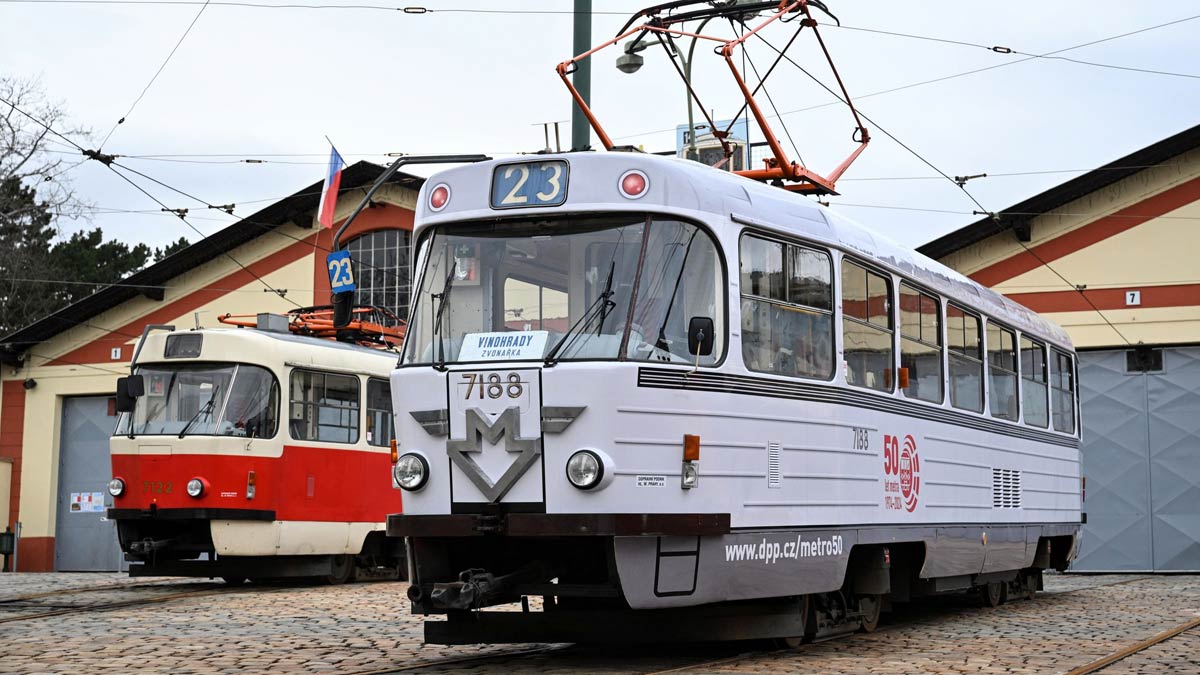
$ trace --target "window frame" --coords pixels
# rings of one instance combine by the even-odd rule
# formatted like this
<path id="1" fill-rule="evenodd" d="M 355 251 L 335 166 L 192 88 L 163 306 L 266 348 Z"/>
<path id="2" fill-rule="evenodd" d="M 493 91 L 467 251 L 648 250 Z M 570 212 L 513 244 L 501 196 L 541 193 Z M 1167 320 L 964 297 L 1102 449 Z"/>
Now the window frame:
<path id="1" fill-rule="evenodd" d="M 886 331 L 890 337 L 890 368 L 892 374 L 888 383 L 888 388 L 877 388 L 862 384 L 851 383 L 846 378 L 846 385 L 883 394 L 893 394 L 897 391 L 898 351 L 897 345 L 898 333 L 896 318 L 896 295 L 898 290 L 890 272 L 864 262 L 853 256 L 843 253 L 840 260 L 842 267 L 837 290 L 837 308 L 842 322 L 838 324 L 839 334 L 841 338 L 843 363 L 847 364 L 846 355 L 844 322 L 848 319 L 870 328 Z M 846 314 L 844 310 L 844 277 L 846 264 L 854 265 L 865 272 L 866 284 L 867 319 L 863 320 Z M 870 274 L 882 277 L 887 284 L 888 326 L 881 326 L 870 321 Z M 849 370 L 846 364 L 843 370 Z"/>
<path id="2" fill-rule="evenodd" d="M 1020 355 L 1018 332 L 1004 323 L 987 316 L 984 328 L 984 339 L 983 348 L 987 370 L 987 389 L 986 393 L 988 413 L 992 418 L 1016 423 L 1020 421 L 1022 413 L 1021 393 Z M 1014 380 L 1013 396 L 1016 403 L 1016 409 L 1013 417 L 999 416 L 992 405 L 992 397 L 993 393 L 992 380 L 994 369 L 1002 371 L 1002 375 L 1011 375 Z M 1002 368 L 994 368 L 991 358 L 990 332 L 994 328 L 1002 333 L 1006 333 L 1012 338 L 1012 356 L 1013 370 L 1007 371 Z"/>
<path id="3" fill-rule="evenodd" d="M 1080 429 L 1078 400 L 1079 392 L 1077 365 L 1077 360 L 1074 352 L 1067 352 L 1056 346 L 1051 345 L 1049 350 L 1053 357 L 1056 365 L 1060 356 L 1067 359 L 1067 372 L 1070 377 L 1071 388 L 1067 390 L 1055 386 L 1054 366 L 1049 366 L 1049 391 L 1069 391 L 1070 395 L 1072 420 L 1071 430 L 1059 429 L 1055 421 L 1055 411 L 1057 407 L 1053 405 L 1055 398 L 1051 392 L 1050 399 L 1051 405 L 1049 409 L 1050 423 L 1050 428 L 1059 433 L 1066 433 L 1076 437 Z"/>
<path id="4" fill-rule="evenodd" d="M 950 359 L 956 355 L 961 358 L 969 359 L 979 364 L 980 380 L 979 389 L 980 397 L 980 405 L 978 409 L 963 407 L 956 404 L 952 393 L 947 396 L 952 408 L 978 414 L 983 414 L 987 406 L 988 391 L 985 385 L 987 375 L 985 366 L 986 362 L 986 348 L 984 339 L 985 328 L 982 313 L 973 310 L 961 303 L 950 301 L 945 304 L 945 323 L 947 370 L 946 374 L 947 382 L 951 381 L 952 375 L 950 365 Z M 977 356 L 971 356 L 959 351 L 954 350 L 950 345 L 949 311 L 951 307 L 976 320 L 977 330 L 976 334 L 977 342 Z M 966 336 L 964 324 L 963 336 Z M 948 389 L 954 390 L 948 385 Z"/>
<path id="5" fill-rule="evenodd" d="M 297 367 L 291 369 L 288 375 L 289 388 L 288 411 L 288 438 L 295 441 L 315 443 L 332 443 L 340 445 L 358 445 L 363 436 L 362 432 L 364 411 L 363 398 L 363 387 L 362 382 L 358 374 L 352 373 L 327 371 L 317 368 L 301 368 Z M 298 438 L 292 432 L 291 423 L 293 419 L 291 413 L 293 405 L 297 403 L 306 406 L 311 406 L 318 413 L 317 422 L 317 429 L 321 426 L 319 422 L 319 410 L 322 406 L 317 403 L 309 403 L 302 401 L 297 401 L 292 398 L 292 390 L 293 378 L 300 373 L 304 373 L 320 375 L 326 378 L 330 376 L 353 379 L 355 383 L 355 400 L 358 404 L 353 417 L 355 421 L 353 440 L 348 441 L 332 440 L 317 438 Z M 322 383 L 323 392 L 327 387 L 325 379 Z M 335 406 L 323 406 L 331 409 Z"/>
<path id="6" fill-rule="evenodd" d="M 897 295 L 897 315 L 900 320 L 896 329 L 899 346 L 900 367 L 904 367 L 904 342 L 907 338 L 927 347 L 935 347 L 938 351 L 939 355 L 941 387 L 938 399 L 934 400 L 917 396 L 910 396 L 904 389 L 897 386 L 897 390 L 907 399 L 924 402 L 936 405 L 943 405 L 947 398 L 947 372 L 948 368 L 947 357 L 946 332 L 944 308 L 945 304 L 940 296 L 919 286 L 902 277 L 896 289 Z M 929 297 L 934 301 L 937 319 L 937 344 L 931 344 L 921 339 L 906 336 L 903 331 L 903 319 L 899 299 L 902 295 L 905 287 L 912 289 L 920 298 Z M 918 311 L 919 317 L 922 312 Z"/>
<path id="7" fill-rule="evenodd" d="M 1046 342 L 1038 339 L 1026 333 L 1021 333 L 1018 337 L 1018 365 L 1020 370 L 1019 377 L 1021 384 L 1021 400 L 1020 405 L 1022 422 L 1030 427 L 1044 429 L 1049 428 L 1051 423 L 1050 392 L 1048 350 Z M 1046 423 L 1041 425 L 1030 422 L 1027 416 L 1028 408 L 1025 404 L 1025 393 L 1024 382 L 1028 380 L 1035 383 L 1039 381 L 1026 377 L 1024 362 L 1022 355 L 1024 351 L 1022 341 L 1027 341 L 1040 350 L 1042 355 L 1042 379 L 1040 383 L 1045 387 L 1045 401 Z"/>
<path id="8" fill-rule="evenodd" d="M 737 238 L 738 282 L 738 304 L 740 313 L 742 300 L 746 299 L 786 308 L 799 308 L 806 312 L 827 316 L 830 322 L 829 355 L 830 369 L 825 377 L 801 374 L 791 374 L 751 367 L 746 359 L 745 344 L 739 316 L 739 341 L 741 349 L 743 367 L 751 372 L 823 382 L 831 382 L 837 378 L 837 346 L 838 332 L 836 324 L 837 314 L 836 310 L 839 288 L 836 281 L 836 268 L 833 250 L 801 240 L 789 238 L 752 228 L 743 228 Z M 782 284 L 783 300 L 754 294 L 744 290 L 741 271 L 743 244 L 746 237 L 780 245 L 782 249 Z M 804 249 L 824 255 L 828 265 L 829 309 L 822 309 L 790 300 L 791 259 L 789 247 Z"/>
<path id="9" fill-rule="evenodd" d="M 383 383 L 389 407 L 386 411 L 389 419 L 389 437 L 387 441 L 382 443 L 376 442 L 372 439 L 372 429 L 367 429 L 367 445 L 374 447 L 390 447 L 390 443 L 395 437 L 395 418 L 394 405 L 390 392 L 390 382 L 387 378 L 375 376 L 367 376 L 366 394 L 362 408 L 366 415 L 365 419 L 368 425 L 372 419 L 372 411 L 383 409 L 371 408 L 371 399 L 370 390 L 373 383 Z"/>

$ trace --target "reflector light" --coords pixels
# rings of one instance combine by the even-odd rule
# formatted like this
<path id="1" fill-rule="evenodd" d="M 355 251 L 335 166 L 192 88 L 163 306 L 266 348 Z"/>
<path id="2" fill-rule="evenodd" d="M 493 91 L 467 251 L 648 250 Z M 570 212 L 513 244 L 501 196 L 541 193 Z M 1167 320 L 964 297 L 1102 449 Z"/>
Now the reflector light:
<path id="1" fill-rule="evenodd" d="M 648 192 L 649 182 L 647 175 L 639 170 L 630 170 L 622 174 L 619 180 L 619 190 L 623 196 L 629 199 L 639 199 Z"/>
<path id="2" fill-rule="evenodd" d="M 700 457 L 700 438 L 698 435 L 684 434 L 684 440 L 683 461 L 699 461 Z"/>
<path id="3" fill-rule="evenodd" d="M 429 200 L 429 209 L 436 212 L 443 210 L 448 203 L 450 196 L 450 191 L 449 186 L 443 183 L 436 186 L 431 190 Z"/>
<path id="4" fill-rule="evenodd" d="M 247 478 L 247 482 L 246 495 L 247 499 L 254 499 L 256 492 L 256 475 L 254 470 L 249 470 Z"/>
<path id="5" fill-rule="evenodd" d="M 396 464 L 399 458 L 397 440 L 393 438 L 390 442 L 391 463 Z"/>

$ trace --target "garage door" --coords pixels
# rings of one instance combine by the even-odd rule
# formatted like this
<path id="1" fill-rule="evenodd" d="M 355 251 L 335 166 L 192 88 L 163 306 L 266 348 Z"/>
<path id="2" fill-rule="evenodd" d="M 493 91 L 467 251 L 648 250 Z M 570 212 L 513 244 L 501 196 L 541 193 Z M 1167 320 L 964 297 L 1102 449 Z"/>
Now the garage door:
<path id="1" fill-rule="evenodd" d="M 1084 510 L 1089 521 L 1084 525 L 1079 558 L 1072 568 L 1079 571 L 1200 571 L 1200 346 L 1083 353 L 1079 354 L 1083 436 L 1083 473 L 1087 480 Z"/>
<path id="2" fill-rule="evenodd" d="M 111 414 L 110 397 L 76 397 L 64 399 L 60 439 L 59 485 L 55 547 L 55 569 L 59 571 L 116 571 L 124 569 L 114 524 L 105 517 L 105 508 L 112 503 L 106 488 L 111 476 L 109 440 L 117 418 Z"/>

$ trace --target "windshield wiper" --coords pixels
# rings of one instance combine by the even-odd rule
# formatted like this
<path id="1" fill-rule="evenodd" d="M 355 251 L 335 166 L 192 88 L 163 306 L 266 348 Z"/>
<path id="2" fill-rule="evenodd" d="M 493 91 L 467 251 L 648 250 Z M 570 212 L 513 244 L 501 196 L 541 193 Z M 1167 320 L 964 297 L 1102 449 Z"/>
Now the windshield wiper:
<path id="1" fill-rule="evenodd" d="M 674 285 L 666 311 L 658 332 L 655 347 L 663 351 L 669 352 L 670 344 L 666 337 L 665 329 L 670 319 L 673 308 L 686 267 L 686 263 L 693 243 L 699 231 L 697 227 L 693 232 L 684 251 L 683 258 L 680 264 L 680 270 L 675 280 Z"/>
<path id="2" fill-rule="evenodd" d="M 432 338 L 435 342 L 435 346 L 438 355 L 435 361 L 435 368 L 444 371 L 446 362 L 445 347 L 440 337 L 441 329 L 446 308 L 448 304 L 449 295 L 453 287 L 452 283 L 457 270 L 457 258 L 451 265 L 440 293 L 430 296 L 439 300 L 438 309 L 434 319 L 434 325 L 432 329 Z"/>
<path id="3" fill-rule="evenodd" d="M 597 330 L 597 335 L 599 335 L 608 312 L 617 305 L 610 299 L 613 294 L 612 283 L 615 271 L 615 258 L 610 265 L 610 269 L 602 291 L 586 310 L 583 315 L 572 325 L 568 329 L 552 347 L 545 357 L 544 365 L 548 367 L 554 365 L 556 356 L 565 346 L 569 347 L 583 332 L 576 333 L 576 330 L 581 328 L 585 329 L 597 315 L 601 317 L 600 326 Z"/>
<path id="4" fill-rule="evenodd" d="M 183 439 L 187 432 L 191 427 L 199 418 L 203 414 L 207 414 L 211 416 L 211 412 L 215 402 L 219 389 L 220 385 L 214 385 L 214 389 L 210 398 L 196 413 L 187 423 L 179 433 L 178 438 Z"/>

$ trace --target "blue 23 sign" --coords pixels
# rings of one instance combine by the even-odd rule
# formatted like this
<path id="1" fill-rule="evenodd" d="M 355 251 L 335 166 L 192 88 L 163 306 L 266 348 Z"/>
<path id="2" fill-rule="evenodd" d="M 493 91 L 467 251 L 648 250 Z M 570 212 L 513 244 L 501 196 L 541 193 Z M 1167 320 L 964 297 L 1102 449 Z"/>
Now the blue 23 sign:
<path id="1" fill-rule="evenodd" d="M 332 293 L 352 292 L 356 289 L 351 256 L 349 250 L 331 252 L 326 259 Z"/>

